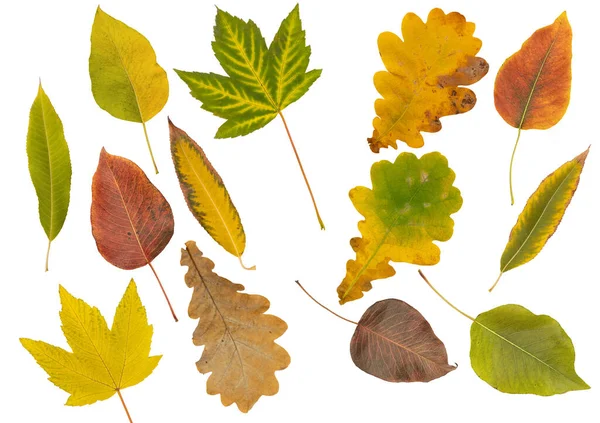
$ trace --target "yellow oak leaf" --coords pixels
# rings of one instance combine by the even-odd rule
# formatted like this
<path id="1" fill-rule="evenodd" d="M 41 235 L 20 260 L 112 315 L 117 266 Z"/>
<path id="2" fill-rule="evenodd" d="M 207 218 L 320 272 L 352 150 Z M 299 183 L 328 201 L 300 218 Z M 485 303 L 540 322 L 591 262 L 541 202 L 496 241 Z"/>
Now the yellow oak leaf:
<path id="1" fill-rule="evenodd" d="M 476 83 L 487 74 L 489 67 L 485 60 L 476 56 L 483 42 L 473 36 L 476 24 L 466 21 L 464 16 L 456 12 L 446 14 L 437 8 L 430 11 L 426 24 L 414 13 L 409 13 L 403 18 L 402 28 L 403 40 L 394 33 L 384 31 L 378 38 L 379 52 L 387 71 L 377 72 L 374 77 L 375 87 L 383 98 L 375 101 L 375 109 L 377 116 L 373 121 L 374 130 L 372 137 L 368 139 L 371 150 L 376 153 L 382 148 L 397 147 L 396 141 L 401 140 L 411 147 L 422 147 L 424 143 L 421 132 L 436 132 L 441 130 L 440 117 L 467 112 L 473 108 L 476 102 L 476 95 L 469 89 L 458 86 Z"/>
<path id="2" fill-rule="evenodd" d="M 138 295 L 135 283 L 132 279 L 116 310 L 111 330 L 98 309 L 71 295 L 60 285 L 59 290 L 62 307 L 60 314 L 63 332 L 72 352 L 44 342 L 23 338 L 19 339 L 22 344 L 49 375 L 49 380 L 57 386 L 70 394 L 65 405 L 80 406 L 107 399 L 117 393 L 121 400 L 129 418 L 131 420 L 120 391 L 125 388 L 138 384 L 151 374 L 162 356 L 149 356 L 153 329 L 148 323 L 145 309 Z"/>

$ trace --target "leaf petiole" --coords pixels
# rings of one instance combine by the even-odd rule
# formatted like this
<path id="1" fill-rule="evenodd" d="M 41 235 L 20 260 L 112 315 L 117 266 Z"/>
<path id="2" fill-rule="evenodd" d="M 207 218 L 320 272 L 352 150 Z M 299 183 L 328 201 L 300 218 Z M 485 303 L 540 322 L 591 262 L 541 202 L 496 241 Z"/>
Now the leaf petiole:
<path id="1" fill-rule="evenodd" d="M 131 417 L 127 407 L 121 394 L 120 389 L 116 389 L 118 395 L 120 399 L 126 413 L 130 423 L 133 423 L 133 421 Z"/>
<path id="2" fill-rule="evenodd" d="M 157 280 L 165 298 L 169 307 L 175 322 L 178 322 L 178 319 L 176 315 L 168 297 L 159 277 L 157 273 L 151 263 L 149 262 L 148 264 L 150 268 L 154 274 Z"/>
<path id="3" fill-rule="evenodd" d="M 154 168 L 156 174 L 158 174 L 159 173 L 155 159 L 153 153 L 149 139 L 145 122 L 143 121 L 142 120 L 142 124 L 146 141 L 149 151 Z"/>
<path id="4" fill-rule="evenodd" d="M 45 271 L 48 272 L 49 268 L 49 259 L 51 243 L 51 241 L 49 238 L 48 244 L 46 256 L 45 267 Z"/>
<path id="5" fill-rule="evenodd" d="M 282 120 L 285 128 L 293 150 L 298 163 L 305 182 L 310 195 L 321 230 L 325 230 L 324 224 L 320 216 L 315 199 L 300 159 L 285 119 L 281 111 L 278 113 Z"/>
<path id="6" fill-rule="evenodd" d="M 471 316 L 467 314 L 455 306 L 449 301 L 439 292 L 435 289 L 435 288 L 428 280 L 421 270 L 419 268 L 418 272 L 419 274 L 422 278 L 433 291 L 445 302 L 451 307 L 459 313 L 474 322 L 475 322 L 475 319 Z"/>
<path id="7" fill-rule="evenodd" d="M 305 294 L 317 304 L 330 313 L 339 318 L 355 325 L 358 325 L 358 323 L 349 319 L 346 318 L 336 313 L 316 300 L 301 284 L 298 280 L 295 280 L 296 284 L 300 287 Z"/>
<path id="8" fill-rule="evenodd" d="M 514 196 L 513 192 L 512 175 L 513 164 L 518 144 L 520 139 L 521 133 L 521 128 L 518 129 L 518 134 L 512 154 L 510 163 L 509 174 L 509 182 L 511 201 L 511 205 L 514 205 Z"/>
<path id="9" fill-rule="evenodd" d="M 500 273 L 496 281 L 495 282 L 488 291 L 489 292 L 491 293 L 498 283 L 500 279 L 503 274 L 503 272 L 500 272 Z"/>

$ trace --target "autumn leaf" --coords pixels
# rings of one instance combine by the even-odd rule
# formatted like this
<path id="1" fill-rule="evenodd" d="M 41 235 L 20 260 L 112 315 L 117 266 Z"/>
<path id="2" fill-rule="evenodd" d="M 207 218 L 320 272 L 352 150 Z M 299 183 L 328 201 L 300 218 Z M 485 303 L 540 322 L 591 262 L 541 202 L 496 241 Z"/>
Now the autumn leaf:
<path id="1" fill-rule="evenodd" d="M 172 157 L 183 194 L 189 209 L 201 225 L 217 243 L 230 253 L 239 258 L 242 267 L 252 270 L 256 267 L 247 268 L 242 262 L 241 257 L 245 250 L 246 238 L 240 217 L 219 174 L 214 168 L 199 145 L 182 130 L 176 127 L 169 118 L 169 125 Z"/>
<path id="2" fill-rule="evenodd" d="M 440 261 L 440 250 L 433 240 L 446 241 L 452 237 L 454 221 L 449 217 L 462 207 L 462 198 L 458 189 L 452 185 L 456 174 L 448 167 L 447 158 L 436 152 L 423 155 L 420 160 L 412 153 L 401 153 L 393 164 L 385 160 L 375 163 L 371 169 L 372 189 L 361 187 L 353 188 L 350 192 L 350 197 L 358 212 L 366 218 L 357 224 L 363 238 L 352 238 L 350 243 L 356 254 L 356 260 L 348 260 L 346 276 L 337 290 L 341 304 L 361 298 L 365 292 L 372 288 L 371 281 L 393 276 L 395 271 L 388 261 L 428 265 L 434 265 Z"/>
<path id="3" fill-rule="evenodd" d="M 299 287 L 317 304 L 335 316 L 356 326 L 350 345 L 350 352 L 354 364 L 365 372 L 388 382 L 428 382 L 443 376 L 457 368 L 448 364 L 447 352 L 443 343 L 434 333 L 430 325 L 418 311 L 403 301 L 395 299 L 388 299 L 377 302 L 369 307 L 358 322 L 353 321 L 339 315 L 323 305 L 310 295 L 300 283 L 296 281 Z"/>
<path id="4" fill-rule="evenodd" d="M 158 171 L 147 134 L 146 123 L 162 110 L 169 96 L 169 87 L 166 72 L 157 62 L 156 55 L 149 41 L 139 32 L 107 14 L 98 7 L 92 28 L 91 39 L 91 52 L 89 60 L 89 70 L 94 98 L 99 106 L 116 118 L 133 122 L 142 123 L 144 133 L 155 171 Z"/>
<path id="5" fill-rule="evenodd" d="M 177 319 L 163 286 L 151 262 L 164 250 L 174 233 L 174 221 L 172 211 L 168 202 L 137 165 L 128 159 L 110 154 L 103 148 L 100 155 L 98 166 L 92 182 L 92 197 L 91 216 L 92 232 L 99 252 L 108 262 L 119 268 L 129 270 L 148 265 L 154 274 L 165 297 L 175 321 Z"/>
<path id="6" fill-rule="evenodd" d="M 367 309 L 359 321 L 351 341 L 350 350 L 352 359 L 356 366 L 368 373 L 381 379 L 393 382 L 428 382 L 443 376 L 457 368 L 448 364 L 447 353 L 444 344 L 434 333 L 430 325 L 418 311 L 403 301 L 395 299 L 388 299 L 377 302 Z"/>
<path id="7" fill-rule="evenodd" d="M 262 395 L 276 395 L 280 386 L 273 372 L 284 369 L 291 363 L 287 351 L 274 342 L 287 330 L 287 324 L 276 316 L 263 314 L 269 309 L 269 301 L 263 296 L 240 293 L 245 288 L 239 284 L 235 284 L 213 272 L 214 262 L 203 256 L 194 241 L 188 241 L 182 250 L 181 265 L 189 267 L 185 277 L 185 282 L 193 291 L 189 309 L 189 316 L 193 319 L 200 319 L 193 336 L 194 345 L 204 345 L 203 353 L 196 365 L 201 374 L 212 373 L 207 381 L 207 393 L 211 395 L 221 394 L 221 404 L 228 406 L 235 402 L 241 412 L 248 412 Z"/>
<path id="8" fill-rule="evenodd" d="M 48 246 L 46 255 L 45 270 L 48 271 L 48 266 L 51 243 L 60 232 L 66 219 L 70 200 L 71 177 L 72 171 L 69 150 L 65 138 L 62 122 L 45 92 L 40 82 L 37 95 L 32 105 L 30 112 L 26 146 L 29 165 L 29 172 L 38 198 L 40 222 L 48 238 Z"/>
<path id="9" fill-rule="evenodd" d="M 373 121 L 374 130 L 372 137 L 368 139 L 371 150 L 376 153 L 382 148 L 392 147 L 397 148 L 396 140 L 404 141 L 409 147 L 423 147 L 424 141 L 421 132 L 437 132 L 441 130 L 441 117 L 467 112 L 475 106 L 476 96 L 471 90 L 459 86 L 473 84 L 485 76 L 490 68 L 485 60 L 475 56 L 481 48 L 481 41 L 473 36 L 475 24 L 466 21 L 465 17 L 456 12 L 446 14 L 437 8 L 430 11 L 426 24 L 414 13 L 407 13 L 402 22 L 403 40 L 392 32 L 382 32 L 378 39 L 379 52 L 387 71 L 377 72 L 374 77 L 375 87 L 383 98 L 375 100 L 375 109 L 377 116 Z"/>
<path id="10" fill-rule="evenodd" d="M 471 365 L 476 374 L 489 385 L 502 392 L 516 394 L 532 394 L 546 396 L 590 388 L 577 374 L 574 368 L 575 353 L 572 341 L 557 321 L 546 315 L 536 315 L 520 305 L 503 305 L 483 313 L 474 318 L 457 308 L 439 293 L 419 269 L 419 274 L 436 294 L 451 307 L 471 321 Z"/>
<path id="11" fill-rule="evenodd" d="M 315 200 L 282 112 L 289 105 L 302 97 L 321 74 L 321 70 L 307 71 L 311 49 L 307 47 L 298 4 L 282 22 L 271 44 L 268 48 L 259 28 L 251 19 L 247 22 L 217 8 L 216 24 L 214 28 L 215 40 L 212 44 L 214 53 L 227 76 L 210 73 L 190 72 L 175 70 L 180 77 L 189 87 L 193 96 L 202 102 L 202 108 L 227 121 L 216 132 L 216 138 L 227 138 L 245 135 L 263 127 L 279 115 L 283 123 L 310 195 L 321 229 L 325 228 L 318 211 Z"/>
<path id="12" fill-rule="evenodd" d="M 471 327 L 471 363 L 474 370 L 480 378 L 501 392 L 520 394 L 533 394 L 546 396 L 590 388 L 577 374 L 574 369 L 575 353 L 572 341 L 557 321 L 546 315 L 535 315 L 524 307 L 510 304 L 498 307 L 478 315 Z"/>
<path id="13" fill-rule="evenodd" d="M 51 382 L 71 395 L 65 404 L 71 406 L 81 406 L 108 399 L 117 393 L 131 422 L 130 416 L 121 394 L 122 390 L 140 383 L 153 372 L 162 356 L 149 356 L 153 331 L 152 325 L 148 324 L 145 309 L 138 295 L 135 283 L 132 278 L 116 310 L 111 329 L 98 309 L 71 295 L 61 285 L 59 291 L 62 307 L 60 314 L 63 333 L 73 352 L 43 342 L 24 338 L 20 339 L 21 343 L 47 373 Z"/>
<path id="14" fill-rule="evenodd" d="M 548 129 L 558 123 L 565 114 L 570 101 L 571 79 L 572 33 L 565 11 L 552 24 L 536 31 L 529 39 L 524 42 L 520 50 L 508 58 L 501 67 L 496 78 L 494 90 L 494 98 L 497 111 L 508 124 L 518 129 L 517 139 L 512 154 L 509 173 L 511 201 L 514 205 L 512 178 L 512 170 L 516 149 L 523 129 Z"/>
<path id="15" fill-rule="evenodd" d="M 497 284 L 504 273 L 528 262 L 535 258 L 541 251 L 549 239 L 556 231 L 574 195 L 579 183 L 580 177 L 590 148 L 573 159 L 565 163 L 544 179 L 529 199 L 511 232 L 500 262 L 500 274 L 494 285 L 489 289 L 490 293 Z"/>

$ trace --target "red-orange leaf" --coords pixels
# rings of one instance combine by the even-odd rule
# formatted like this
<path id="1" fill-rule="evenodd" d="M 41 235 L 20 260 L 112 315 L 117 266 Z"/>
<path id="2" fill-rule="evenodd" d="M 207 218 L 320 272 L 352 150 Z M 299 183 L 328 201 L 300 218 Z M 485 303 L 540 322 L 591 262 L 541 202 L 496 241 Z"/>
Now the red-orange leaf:
<path id="1" fill-rule="evenodd" d="M 100 156 L 98 166 L 93 178 L 91 215 L 92 231 L 99 253 L 111 264 L 122 269 L 135 269 L 148 264 L 157 277 L 151 262 L 159 255 L 169 242 L 174 232 L 174 221 L 171 207 L 164 197 L 135 163 L 122 157 L 110 155 L 103 147 Z"/>
<path id="2" fill-rule="evenodd" d="M 520 50 L 508 58 L 501 67 L 496 78 L 494 90 L 494 98 L 497 111 L 507 123 L 518 129 L 517 140 L 514 147 L 510 164 L 509 178 L 510 184 L 511 203 L 514 204 L 512 181 L 512 169 L 516 150 L 522 129 L 548 129 L 560 121 L 566 112 L 570 100 L 571 80 L 572 32 L 566 13 L 564 11 L 552 24 L 538 30 L 524 42 Z"/>
<path id="3" fill-rule="evenodd" d="M 524 42 L 521 49 L 506 60 L 500 69 L 495 82 L 494 93 L 495 106 L 498 112 L 507 123 L 516 128 L 523 129 L 547 129 L 558 123 L 565 113 L 569 104 L 571 84 L 572 32 L 566 13 L 564 11 L 552 24 L 538 30 Z"/>
<path id="4" fill-rule="evenodd" d="M 350 351 L 352 359 L 357 367 L 370 374 L 381 379 L 392 382 L 427 382 L 443 376 L 457 368 L 448 364 L 447 353 L 444 344 L 434 333 L 430 325 L 418 311 L 403 301 L 395 299 L 387 299 L 376 303 L 369 307 L 360 320 L 351 341 Z"/>

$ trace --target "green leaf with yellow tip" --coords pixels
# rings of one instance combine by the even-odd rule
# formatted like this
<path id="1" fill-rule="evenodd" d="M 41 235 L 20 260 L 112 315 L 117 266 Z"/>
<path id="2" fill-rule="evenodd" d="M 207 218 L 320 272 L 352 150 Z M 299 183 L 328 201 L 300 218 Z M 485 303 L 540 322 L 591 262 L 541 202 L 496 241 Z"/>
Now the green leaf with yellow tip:
<path id="1" fill-rule="evenodd" d="M 49 380 L 70 395 L 65 405 L 76 406 L 86 405 L 110 398 L 117 393 L 122 400 L 121 390 L 139 383 L 152 373 L 162 356 L 149 356 L 153 329 L 148 323 L 145 309 L 138 295 L 135 282 L 131 280 L 116 310 L 111 329 L 98 309 L 71 295 L 60 285 L 59 290 L 62 307 L 60 314 L 63 333 L 73 352 L 43 342 L 24 338 L 19 340 L 49 376 Z"/>
<path id="2" fill-rule="evenodd" d="M 448 241 L 452 236 L 454 223 L 450 216 L 462 207 L 462 199 L 459 189 L 453 186 L 455 174 L 448 166 L 447 159 L 438 152 L 423 155 L 420 159 L 411 153 L 401 153 L 394 162 L 382 161 L 375 163 L 371 169 L 372 189 L 361 187 L 353 188 L 350 192 L 350 197 L 358 212 L 366 218 L 357 224 L 363 238 L 353 238 L 350 243 L 356 254 L 356 259 L 347 261 L 347 274 L 337 290 L 341 304 L 361 298 L 365 292 L 372 288 L 371 281 L 393 276 L 395 271 L 389 262 L 404 262 L 423 265 L 434 265 L 440 261 L 440 249 L 433 241 Z"/>
<path id="3" fill-rule="evenodd" d="M 577 374 L 574 367 L 575 351 L 571 339 L 556 320 L 546 315 L 537 315 L 519 305 L 510 304 L 500 306 L 480 314 L 474 320 L 471 327 L 471 348 L 470 355 L 472 368 L 480 378 L 501 392 L 516 394 L 533 394 L 546 396 L 590 388 Z"/>
<path id="4" fill-rule="evenodd" d="M 72 171 L 69 150 L 64 134 L 63 125 L 50 100 L 44 91 L 40 82 L 37 95 L 31 107 L 26 146 L 30 175 L 38 198 L 40 222 L 48 238 L 48 245 L 45 268 L 48 272 L 48 263 L 51 243 L 60 232 L 65 222 L 69 206 Z"/>
<path id="5" fill-rule="evenodd" d="M 589 146 L 588 149 L 573 159 L 565 163 L 545 178 L 527 202 L 510 234 L 509 239 L 500 261 L 500 274 L 494 285 L 490 288 L 490 292 L 494 289 L 503 274 L 534 259 L 541 251 L 551 236 L 555 233 L 578 186 L 581 174 L 589 151 Z"/>
<path id="6" fill-rule="evenodd" d="M 166 72 L 157 62 L 156 55 L 149 41 L 139 32 L 104 12 L 98 6 L 92 28 L 91 39 L 91 51 L 89 59 L 89 70 L 94 98 L 99 106 L 116 118 L 133 122 L 142 123 L 147 143 L 156 173 L 158 172 L 149 141 L 145 124 L 163 109 L 169 95 L 169 86 Z"/>

